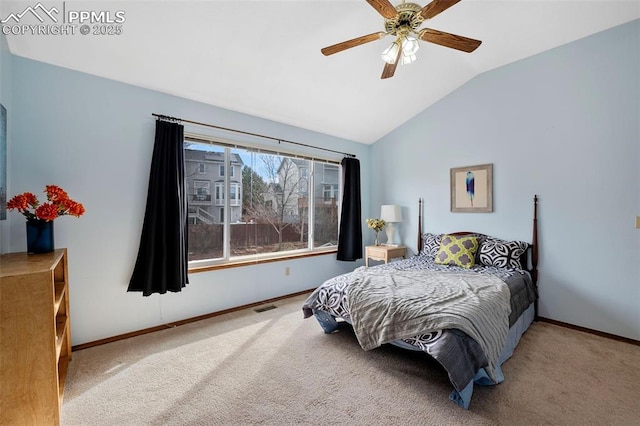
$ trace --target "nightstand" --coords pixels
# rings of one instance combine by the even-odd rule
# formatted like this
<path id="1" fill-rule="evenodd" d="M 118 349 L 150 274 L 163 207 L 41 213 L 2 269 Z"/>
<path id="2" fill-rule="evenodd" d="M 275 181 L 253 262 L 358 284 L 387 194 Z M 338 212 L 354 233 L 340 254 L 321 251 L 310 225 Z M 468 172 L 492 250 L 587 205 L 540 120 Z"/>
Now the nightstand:
<path id="1" fill-rule="evenodd" d="M 396 247 L 388 246 L 365 246 L 365 263 L 367 267 L 370 258 L 374 260 L 383 261 L 386 263 L 390 260 L 394 258 L 398 258 L 402 257 L 404 259 L 406 256 L 406 246 L 400 246 Z"/>

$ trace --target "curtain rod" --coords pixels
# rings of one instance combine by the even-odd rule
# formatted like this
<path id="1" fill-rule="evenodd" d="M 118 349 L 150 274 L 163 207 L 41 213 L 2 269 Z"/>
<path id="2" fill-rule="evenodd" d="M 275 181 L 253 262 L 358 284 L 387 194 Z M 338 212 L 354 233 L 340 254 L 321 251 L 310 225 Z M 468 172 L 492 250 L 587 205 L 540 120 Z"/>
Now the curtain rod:
<path id="1" fill-rule="evenodd" d="M 282 143 L 282 142 L 330 152 L 341 154 L 355 159 L 356 155 L 326 148 L 319 147 L 303 143 L 276 138 L 270 136 L 238 130 L 195 121 L 153 113 L 151 114 L 159 119 L 178 122 L 183 122 L 201 126 L 213 128 L 236 133 L 268 139 Z"/>

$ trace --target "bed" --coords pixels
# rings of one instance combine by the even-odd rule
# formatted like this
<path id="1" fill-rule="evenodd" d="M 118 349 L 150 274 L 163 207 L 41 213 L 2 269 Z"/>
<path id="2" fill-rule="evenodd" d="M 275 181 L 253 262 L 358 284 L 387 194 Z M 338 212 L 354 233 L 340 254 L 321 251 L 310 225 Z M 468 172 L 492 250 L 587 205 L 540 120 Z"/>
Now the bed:
<path id="1" fill-rule="evenodd" d="M 434 358 L 444 367 L 454 388 L 449 398 L 465 409 L 469 409 L 475 385 L 495 385 L 505 380 L 500 366 L 511 356 L 521 337 L 537 316 L 537 196 L 534 196 L 533 229 L 532 242 L 512 241 L 473 232 L 459 232 L 436 234 L 422 232 L 422 201 L 419 199 L 418 236 L 418 254 L 410 258 L 371 267 L 363 267 L 327 280 L 307 298 L 302 307 L 305 319 L 314 316 L 326 334 L 338 331 L 339 321 L 351 324 L 362 349 L 367 351 L 388 343 L 410 350 L 422 351 Z"/>

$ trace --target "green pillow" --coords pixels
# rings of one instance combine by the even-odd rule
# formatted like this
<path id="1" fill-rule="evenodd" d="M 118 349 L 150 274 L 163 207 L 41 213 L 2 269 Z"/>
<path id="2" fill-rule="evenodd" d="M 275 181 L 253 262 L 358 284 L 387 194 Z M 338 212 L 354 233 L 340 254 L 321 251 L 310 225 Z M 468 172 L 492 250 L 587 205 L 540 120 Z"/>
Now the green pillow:
<path id="1" fill-rule="evenodd" d="M 474 264 L 475 254 L 479 245 L 478 238 L 473 236 L 458 237 L 451 235 L 444 235 L 442 238 L 440 247 L 435 257 L 435 262 L 439 264 L 450 264 L 459 266 L 465 268 L 471 268 Z"/>

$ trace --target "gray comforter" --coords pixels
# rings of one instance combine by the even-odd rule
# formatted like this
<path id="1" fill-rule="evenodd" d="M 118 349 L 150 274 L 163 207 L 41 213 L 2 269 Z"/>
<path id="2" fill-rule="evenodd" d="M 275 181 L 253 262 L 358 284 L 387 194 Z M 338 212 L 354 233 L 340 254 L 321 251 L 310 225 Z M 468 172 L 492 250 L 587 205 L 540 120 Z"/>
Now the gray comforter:
<path id="1" fill-rule="evenodd" d="M 480 368 L 488 366 L 489 362 L 478 342 L 460 329 L 443 329 L 429 332 L 422 331 L 411 337 L 394 341 L 393 343 L 403 347 L 426 352 L 434 358 L 447 370 L 450 379 L 456 390 L 461 391 L 469 383 Z M 408 259 L 368 268 L 371 272 L 386 271 L 392 273 L 423 270 L 438 271 L 448 271 L 496 276 L 506 283 L 509 289 L 511 313 L 508 318 L 510 328 L 524 311 L 538 296 L 527 272 L 517 269 L 498 268 L 476 265 L 470 270 L 436 264 L 433 259 L 426 256 L 415 256 Z M 302 307 L 305 318 L 313 316 L 314 312 L 323 312 L 335 318 L 341 318 L 352 323 L 352 314 L 347 296 L 352 273 L 348 273 L 337 276 L 326 281 L 321 285 L 307 298 Z"/>
<path id="2" fill-rule="evenodd" d="M 491 380 L 498 381 L 498 376 L 494 373 L 509 327 L 510 293 L 506 284 L 496 276 L 464 272 L 448 273 L 426 270 L 408 271 L 372 270 L 363 267 L 355 270 L 351 275 L 347 297 L 351 311 L 351 318 L 354 331 L 362 348 L 368 350 L 393 341 L 445 329 L 460 329 L 478 343 L 488 361 L 487 372 Z"/>

